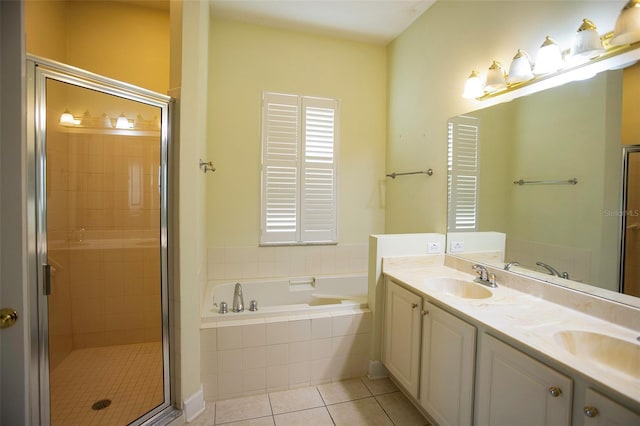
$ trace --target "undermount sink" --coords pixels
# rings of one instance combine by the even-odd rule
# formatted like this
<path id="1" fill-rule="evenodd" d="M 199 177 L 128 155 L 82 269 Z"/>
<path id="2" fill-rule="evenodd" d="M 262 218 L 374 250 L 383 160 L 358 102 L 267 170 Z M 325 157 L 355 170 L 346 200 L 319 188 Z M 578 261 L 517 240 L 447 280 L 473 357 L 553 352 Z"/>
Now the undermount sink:
<path id="1" fill-rule="evenodd" d="M 589 331 L 568 330 L 559 332 L 555 334 L 555 339 L 565 350 L 574 355 L 581 358 L 587 359 L 638 379 L 640 379 L 640 344 L 638 344 L 613 337 Z"/>
<path id="2" fill-rule="evenodd" d="M 492 292 L 488 289 L 472 282 L 451 278 L 444 277 L 440 278 L 431 278 L 425 280 L 425 285 L 434 290 L 439 291 L 458 297 L 468 299 L 484 299 L 492 296 Z"/>

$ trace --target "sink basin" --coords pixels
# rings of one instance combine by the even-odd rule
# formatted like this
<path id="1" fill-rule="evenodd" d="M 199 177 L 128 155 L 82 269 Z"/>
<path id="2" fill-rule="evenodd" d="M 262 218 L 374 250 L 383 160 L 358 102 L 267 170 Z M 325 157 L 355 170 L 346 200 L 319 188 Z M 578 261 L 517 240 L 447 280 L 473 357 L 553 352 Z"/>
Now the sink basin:
<path id="1" fill-rule="evenodd" d="M 592 361 L 638 379 L 640 379 L 640 344 L 635 343 L 623 340 L 610 336 L 588 331 L 569 330 L 559 332 L 555 334 L 555 340 L 566 350 L 570 353 L 578 357 Z"/>
<path id="2" fill-rule="evenodd" d="M 443 292 L 458 297 L 468 299 L 481 299 L 491 297 L 492 293 L 489 289 L 475 283 L 452 278 L 442 277 L 444 278 L 433 278 L 425 280 L 425 285 L 433 290 Z"/>

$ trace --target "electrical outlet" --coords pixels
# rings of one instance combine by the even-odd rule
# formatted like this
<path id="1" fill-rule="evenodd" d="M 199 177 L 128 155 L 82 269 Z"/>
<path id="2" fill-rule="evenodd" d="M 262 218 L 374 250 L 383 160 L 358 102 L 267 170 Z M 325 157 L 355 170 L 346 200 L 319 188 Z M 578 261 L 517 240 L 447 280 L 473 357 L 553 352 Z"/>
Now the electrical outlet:
<path id="1" fill-rule="evenodd" d="M 429 242 L 428 245 L 428 254 L 436 254 L 441 253 L 441 246 L 439 242 Z"/>
<path id="2" fill-rule="evenodd" d="M 451 253 L 457 253 L 464 252 L 464 242 L 462 241 L 453 241 L 452 240 L 450 250 L 451 248 Z"/>

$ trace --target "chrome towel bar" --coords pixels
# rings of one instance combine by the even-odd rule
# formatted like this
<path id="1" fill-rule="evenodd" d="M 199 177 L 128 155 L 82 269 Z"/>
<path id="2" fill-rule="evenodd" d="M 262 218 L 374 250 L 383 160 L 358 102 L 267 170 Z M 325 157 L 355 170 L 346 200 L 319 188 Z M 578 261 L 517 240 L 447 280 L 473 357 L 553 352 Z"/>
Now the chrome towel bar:
<path id="1" fill-rule="evenodd" d="M 513 183 L 521 186 L 531 184 L 550 185 L 557 184 L 557 185 L 561 184 L 576 185 L 578 182 L 577 178 L 570 178 L 572 179 L 556 180 L 525 180 L 521 179 L 519 180 L 513 181 Z"/>
<path id="2" fill-rule="evenodd" d="M 419 171 L 400 173 L 395 173 L 395 172 L 388 174 L 385 175 L 388 177 L 392 177 L 390 178 L 394 179 L 398 176 L 412 175 L 421 174 L 425 174 L 431 176 L 433 175 L 433 171 L 431 168 L 425 171 Z"/>

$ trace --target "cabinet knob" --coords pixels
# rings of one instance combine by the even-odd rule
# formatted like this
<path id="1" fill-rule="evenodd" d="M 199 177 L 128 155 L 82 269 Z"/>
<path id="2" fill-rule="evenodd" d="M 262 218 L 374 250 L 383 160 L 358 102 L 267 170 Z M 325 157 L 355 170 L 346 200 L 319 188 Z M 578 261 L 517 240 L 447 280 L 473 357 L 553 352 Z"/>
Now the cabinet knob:
<path id="1" fill-rule="evenodd" d="M 414 309 L 418 307 L 418 304 L 416 303 L 412 303 L 412 309 Z"/>
<path id="2" fill-rule="evenodd" d="M 421 313 L 424 317 L 425 316 L 429 314 L 429 311 L 427 310 L 422 310 Z"/>
<path id="3" fill-rule="evenodd" d="M 561 393 L 561 389 L 555 386 L 551 386 L 553 387 L 549 387 L 548 390 L 551 396 L 554 397 L 558 397 Z"/>
<path id="4" fill-rule="evenodd" d="M 583 410 L 585 415 L 590 418 L 593 418 L 597 416 L 598 415 L 598 411 L 596 407 L 590 406 L 585 406 Z"/>

